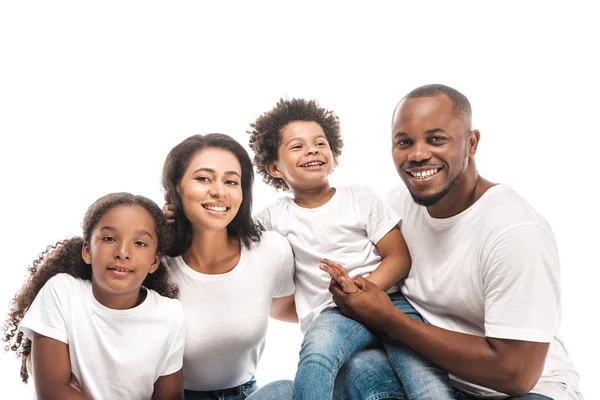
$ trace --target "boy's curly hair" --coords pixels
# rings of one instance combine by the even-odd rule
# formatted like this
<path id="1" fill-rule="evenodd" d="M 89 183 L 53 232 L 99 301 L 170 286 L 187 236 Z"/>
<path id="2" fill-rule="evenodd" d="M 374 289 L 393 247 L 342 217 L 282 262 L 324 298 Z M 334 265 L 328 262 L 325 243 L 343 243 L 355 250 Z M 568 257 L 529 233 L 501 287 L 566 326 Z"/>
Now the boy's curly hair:
<path id="1" fill-rule="evenodd" d="M 128 193 L 114 193 L 102 197 L 89 207 L 85 215 L 82 226 L 83 230 L 83 237 L 75 237 L 58 242 L 54 246 L 50 245 L 38 257 L 28 269 L 29 275 L 22 288 L 15 296 L 11 303 L 8 317 L 4 325 L 5 351 L 15 351 L 22 361 L 20 374 L 23 382 L 27 383 L 28 377 L 26 362 L 31 350 L 31 340 L 24 336 L 23 332 L 17 328 L 39 292 L 48 280 L 59 273 L 65 273 L 83 280 L 92 280 L 91 266 L 85 263 L 82 257 L 82 247 L 85 241 L 89 242 L 93 230 L 103 215 L 113 208 L 120 205 L 139 205 L 148 211 L 152 216 L 155 222 L 155 228 L 158 241 L 157 253 L 163 254 L 168 245 L 169 239 L 165 218 L 159 206 L 151 200 L 145 197 Z M 163 296 L 171 298 L 177 298 L 179 290 L 177 285 L 171 282 L 167 269 L 161 262 L 156 271 L 148 275 L 142 283 L 144 287 L 151 289 Z"/>
<path id="2" fill-rule="evenodd" d="M 281 130 L 290 123 L 296 121 L 314 121 L 322 127 L 337 165 L 343 146 L 343 141 L 341 137 L 339 119 L 332 111 L 320 107 L 316 101 L 295 98 L 288 100 L 281 98 L 273 109 L 260 115 L 254 123 L 250 124 L 251 130 L 246 132 L 250 135 L 249 144 L 255 155 L 253 161 L 258 172 L 266 183 L 278 190 L 290 191 L 289 187 L 282 179 L 273 177 L 267 172 L 266 167 L 277 160 L 278 150 L 281 143 Z"/>

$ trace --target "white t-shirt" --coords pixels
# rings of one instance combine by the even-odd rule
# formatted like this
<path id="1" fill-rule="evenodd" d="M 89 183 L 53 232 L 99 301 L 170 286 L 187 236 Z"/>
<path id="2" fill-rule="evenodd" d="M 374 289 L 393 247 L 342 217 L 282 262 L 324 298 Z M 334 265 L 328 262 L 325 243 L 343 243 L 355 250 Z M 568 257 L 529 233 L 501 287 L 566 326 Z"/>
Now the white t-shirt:
<path id="1" fill-rule="evenodd" d="M 554 235 L 547 221 L 513 190 L 501 184 L 491 188 L 473 205 L 458 215 L 442 219 L 431 218 L 425 207 L 416 204 L 405 186 L 392 191 L 386 199 L 403 220 L 401 229 L 411 254 L 412 267 L 401 288 L 405 296 L 429 324 L 454 331 L 479 336 L 547 343 L 551 343 L 542 376 L 532 392 L 545 395 L 554 399 L 581 399 L 578 390 L 578 376 L 562 342 L 557 335 L 560 319 L 560 297 L 559 260 Z M 451 375 L 452 385 L 482 398 L 506 398 L 502 394 L 467 382 Z"/>
<path id="2" fill-rule="evenodd" d="M 181 257 L 163 257 L 163 261 L 169 266 L 171 278 L 180 286 L 180 297 L 186 318 L 187 334 L 184 357 L 184 388 L 189 390 L 204 391 L 224 389 L 238 386 L 249 381 L 254 375 L 265 345 L 269 310 L 272 299 L 293 294 L 294 290 L 293 274 L 294 270 L 293 257 L 289 244 L 280 234 L 265 231 L 260 242 L 249 249 L 243 246 L 238 264 L 229 272 L 222 274 L 202 274 L 190 268 Z"/>
<path id="3" fill-rule="evenodd" d="M 344 266 L 351 278 L 368 275 L 376 269 L 381 261 L 381 257 L 375 246 L 399 221 L 398 215 L 368 188 L 357 185 L 337 188 L 332 198 L 325 204 L 316 208 L 301 208 L 289 197 L 280 198 L 277 202 L 260 212 L 255 218 L 267 229 L 278 232 L 287 238 L 293 250 L 296 269 L 295 280 L 296 286 L 295 301 L 302 332 L 305 333 L 311 323 L 322 310 L 334 304 L 329 289 L 330 276 L 319 268 L 321 258 L 327 258 Z M 395 285 L 389 292 L 398 291 Z"/>
<path id="4" fill-rule="evenodd" d="M 178 371 L 182 368 L 185 331 L 183 310 L 179 301 L 164 297 L 151 290 L 147 290 L 147 296 L 141 304 L 131 309 L 116 310 L 105 307 L 96 300 L 92 293 L 91 281 L 82 280 L 63 273 L 50 278 L 40 291 L 21 322 L 19 329 L 30 338 L 36 333 L 68 344 L 71 370 L 82 390 L 89 397 L 96 400 L 127 399 L 147 400 L 152 397 L 154 385 L 158 378 Z"/>

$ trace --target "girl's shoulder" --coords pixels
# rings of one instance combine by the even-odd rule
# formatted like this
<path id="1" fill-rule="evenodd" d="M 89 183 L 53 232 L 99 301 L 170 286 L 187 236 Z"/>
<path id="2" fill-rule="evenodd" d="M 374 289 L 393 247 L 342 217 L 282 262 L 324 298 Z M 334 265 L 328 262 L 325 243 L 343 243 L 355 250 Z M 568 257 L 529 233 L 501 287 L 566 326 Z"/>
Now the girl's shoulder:
<path id="1" fill-rule="evenodd" d="M 48 280 L 43 286 L 53 290 L 58 293 L 67 294 L 75 293 L 79 294 L 80 293 L 91 289 L 91 282 L 83 279 L 78 278 L 66 273 L 59 273 Z"/>
<path id="2" fill-rule="evenodd" d="M 159 294 L 155 291 L 150 289 L 146 289 L 148 293 L 145 301 L 147 301 L 154 306 L 150 308 L 152 313 L 155 313 L 163 317 L 160 319 L 167 319 L 175 323 L 183 320 L 183 308 L 181 302 L 177 299 L 168 298 Z"/>

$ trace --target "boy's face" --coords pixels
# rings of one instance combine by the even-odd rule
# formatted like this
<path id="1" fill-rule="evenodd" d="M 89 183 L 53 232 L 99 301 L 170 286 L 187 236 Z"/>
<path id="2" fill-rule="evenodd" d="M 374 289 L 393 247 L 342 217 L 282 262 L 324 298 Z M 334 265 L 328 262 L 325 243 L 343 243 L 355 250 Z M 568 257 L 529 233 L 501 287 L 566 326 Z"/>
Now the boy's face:
<path id="1" fill-rule="evenodd" d="M 277 160 L 267 168 L 268 172 L 275 177 L 283 179 L 292 190 L 311 190 L 316 189 L 328 183 L 328 177 L 334 167 L 335 161 L 325 134 L 321 126 L 313 121 L 295 121 L 286 125 L 281 131 L 281 143 L 279 147 Z"/>

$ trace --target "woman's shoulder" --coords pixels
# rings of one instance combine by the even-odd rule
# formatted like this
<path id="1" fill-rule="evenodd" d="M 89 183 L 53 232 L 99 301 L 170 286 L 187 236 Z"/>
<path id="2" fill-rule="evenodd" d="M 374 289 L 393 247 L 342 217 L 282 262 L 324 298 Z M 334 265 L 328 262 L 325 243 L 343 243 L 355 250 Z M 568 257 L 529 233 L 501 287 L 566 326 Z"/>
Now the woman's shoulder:
<path id="1" fill-rule="evenodd" d="M 260 242 L 251 248 L 250 251 L 272 251 L 278 249 L 284 249 L 289 248 L 290 245 L 285 237 L 279 233 L 275 231 L 264 231 L 261 238 Z"/>

